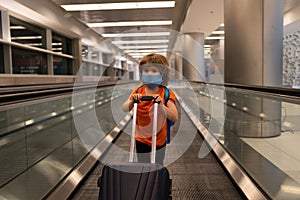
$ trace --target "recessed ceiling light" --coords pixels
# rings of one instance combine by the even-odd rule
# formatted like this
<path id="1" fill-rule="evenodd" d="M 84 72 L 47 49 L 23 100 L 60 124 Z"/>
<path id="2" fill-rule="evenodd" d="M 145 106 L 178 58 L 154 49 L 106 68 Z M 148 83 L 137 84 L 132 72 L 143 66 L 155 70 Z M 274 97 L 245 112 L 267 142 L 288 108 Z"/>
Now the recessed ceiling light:
<path id="1" fill-rule="evenodd" d="M 92 28 L 99 27 L 104 27 L 127 26 L 143 26 L 160 25 L 171 25 L 172 23 L 172 21 L 170 20 L 166 20 L 164 21 L 137 21 L 119 22 L 109 22 L 91 23 L 87 23 L 88 26 Z"/>
<path id="2" fill-rule="evenodd" d="M 17 37 L 11 37 L 12 40 L 18 40 L 33 39 L 42 39 L 42 36 L 19 36 Z"/>
<path id="3" fill-rule="evenodd" d="M 134 58 L 140 58 L 144 56 L 142 56 L 131 56 Z"/>
<path id="4" fill-rule="evenodd" d="M 67 11 L 78 11 L 97 10 L 107 10 L 126 9 L 136 9 L 155 8 L 165 8 L 174 7 L 175 5 L 175 1 L 150 1 L 148 2 L 136 2 L 112 3 L 92 4 L 78 4 L 60 5 Z"/>
<path id="5" fill-rule="evenodd" d="M 134 56 L 139 56 L 137 55 L 142 56 L 149 54 L 147 53 L 128 53 L 129 55 Z"/>
<path id="6" fill-rule="evenodd" d="M 170 41 L 168 40 L 132 40 L 128 41 L 112 41 L 113 44 L 145 44 L 149 43 L 147 44 L 160 43 L 167 43 Z"/>
<path id="7" fill-rule="evenodd" d="M 107 34 L 100 34 L 104 37 L 136 37 L 153 36 L 166 36 L 170 35 L 170 32 L 154 32 L 140 33 L 136 32 L 138 33 L 121 33 L 113 34 L 115 33 Z"/>
<path id="8" fill-rule="evenodd" d="M 24 45 L 35 46 L 42 46 L 42 43 L 27 43 Z"/>
<path id="9" fill-rule="evenodd" d="M 25 27 L 21 26 L 10 26 L 10 29 L 15 29 L 13 30 L 17 29 L 15 30 L 22 29 L 27 29 Z"/>
<path id="10" fill-rule="evenodd" d="M 138 45 L 136 46 L 117 46 L 121 49 L 150 49 L 161 48 L 159 49 L 164 48 L 168 48 L 168 45 Z"/>
<path id="11" fill-rule="evenodd" d="M 214 40 L 223 39 L 226 37 L 222 36 L 215 36 L 217 37 L 212 36 L 211 37 L 207 37 L 204 39 L 209 40 Z"/>
<path id="12" fill-rule="evenodd" d="M 212 34 L 225 34 L 225 31 L 213 31 Z"/>
<path id="13" fill-rule="evenodd" d="M 61 48 L 52 48 L 52 52 L 53 50 L 57 50 L 61 51 L 63 49 Z"/>
<path id="14" fill-rule="evenodd" d="M 144 54 L 138 55 L 132 55 L 128 54 L 132 57 L 135 58 L 140 58 L 144 56 L 144 55 L 148 55 L 146 54 L 142 55 Z M 162 54 L 160 55 L 166 56 L 166 54 Z"/>
<path id="15" fill-rule="evenodd" d="M 138 52 L 145 53 L 154 53 L 167 52 L 167 49 L 160 49 L 150 50 L 152 49 L 144 50 L 140 50 L 134 49 L 136 50 L 126 50 L 123 52 L 128 53 L 140 53 Z"/>

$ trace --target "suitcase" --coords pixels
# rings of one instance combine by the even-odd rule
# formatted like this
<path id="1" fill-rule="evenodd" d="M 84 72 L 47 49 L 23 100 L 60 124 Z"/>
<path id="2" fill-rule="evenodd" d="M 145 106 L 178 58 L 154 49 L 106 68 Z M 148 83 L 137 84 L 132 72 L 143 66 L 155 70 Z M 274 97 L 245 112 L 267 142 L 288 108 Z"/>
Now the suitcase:
<path id="1" fill-rule="evenodd" d="M 110 163 L 104 166 L 102 173 L 98 181 L 98 185 L 100 189 L 99 194 L 99 200 L 160 200 L 171 199 L 171 181 L 168 170 L 164 166 L 155 163 L 156 143 L 157 121 L 157 116 L 158 102 L 154 101 L 153 132 L 152 139 L 151 163 L 133 163 L 135 143 L 136 119 L 138 101 L 134 102 L 132 131 L 130 147 L 129 163 Z M 145 101 L 153 101 L 153 96 L 145 96 L 140 100 Z"/>

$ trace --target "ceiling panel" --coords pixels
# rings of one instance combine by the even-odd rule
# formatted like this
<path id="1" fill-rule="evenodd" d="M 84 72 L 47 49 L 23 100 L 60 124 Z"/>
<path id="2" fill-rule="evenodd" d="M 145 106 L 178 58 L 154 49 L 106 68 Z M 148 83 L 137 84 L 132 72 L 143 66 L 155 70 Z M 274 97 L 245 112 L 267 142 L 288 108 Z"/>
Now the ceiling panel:
<path id="1" fill-rule="evenodd" d="M 284 10 L 285 12 L 291 9 L 292 8 L 297 6 L 300 5 L 300 0 L 284 0 Z"/>
<path id="2" fill-rule="evenodd" d="M 82 21 L 91 23 L 92 22 L 110 22 L 127 21 L 131 21 L 158 20 L 171 20 L 172 18 L 173 12 L 173 8 L 162 8 L 158 9 L 150 9 L 128 10 L 116 10 L 94 11 L 89 11 L 73 12 L 71 13 L 82 20 Z"/>
<path id="3" fill-rule="evenodd" d="M 60 5 L 65 4 L 78 4 L 95 3 L 111 3 L 128 2 L 145 2 L 145 0 L 52 0 L 55 2 Z M 172 1 L 170 0 L 150 0 L 153 1 Z"/>
<path id="4" fill-rule="evenodd" d="M 135 32 L 140 32 L 143 30 L 140 30 L 148 27 L 144 26 L 137 26 L 131 27 L 128 26 L 124 27 L 110 27 L 98 28 L 94 28 L 94 30 L 100 34 L 107 33 L 115 33 L 130 32 L 137 31 Z M 151 29 L 157 28 L 166 29 L 170 29 L 170 26 L 151 26 Z M 153 30 L 148 29 L 147 32 L 151 31 Z"/>

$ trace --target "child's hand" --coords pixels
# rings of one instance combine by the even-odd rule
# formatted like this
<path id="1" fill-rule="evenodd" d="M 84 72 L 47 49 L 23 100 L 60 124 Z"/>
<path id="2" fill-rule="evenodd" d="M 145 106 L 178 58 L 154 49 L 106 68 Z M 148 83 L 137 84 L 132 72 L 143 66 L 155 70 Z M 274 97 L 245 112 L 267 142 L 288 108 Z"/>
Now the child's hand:
<path id="1" fill-rule="evenodd" d="M 162 100 L 161 96 L 157 95 L 153 95 L 154 99 L 154 101 L 159 103 L 163 101 Z"/>
<path id="2" fill-rule="evenodd" d="M 138 100 L 138 101 L 142 98 L 142 94 L 133 94 L 132 96 L 132 100 Z"/>

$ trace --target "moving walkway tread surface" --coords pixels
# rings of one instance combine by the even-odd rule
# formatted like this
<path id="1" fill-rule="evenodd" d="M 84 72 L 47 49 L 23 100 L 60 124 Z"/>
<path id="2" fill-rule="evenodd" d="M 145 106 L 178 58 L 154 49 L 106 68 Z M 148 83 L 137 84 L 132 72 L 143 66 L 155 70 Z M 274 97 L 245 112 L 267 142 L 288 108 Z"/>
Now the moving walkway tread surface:
<path id="1" fill-rule="evenodd" d="M 216 199 L 230 199 L 232 200 L 245 199 L 238 191 L 225 173 L 212 152 L 211 152 L 204 158 L 198 158 L 198 153 L 201 146 L 205 144 L 199 134 L 196 134 L 193 143 L 181 157 L 173 163 L 167 166 L 172 180 L 172 199 L 207 199 L 211 200 Z M 103 164 L 99 163 L 79 188 L 74 193 L 71 198 L 73 200 L 98 199 L 99 189 L 97 185 L 97 181 L 102 172 Z M 127 133 L 131 133 L 125 130 L 131 128 L 130 123 L 127 127 L 117 140 L 115 144 L 121 148 L 129 149 L 130 139 Z M 187 135 L 191 131 L 196 131 L 188 117 L 185 113 L 182 113 L 180 124 L 184 123 L 184 131 Z M 172 132 L 177 132 L 176 130 L 178 127 L 174 126 Z"/>

